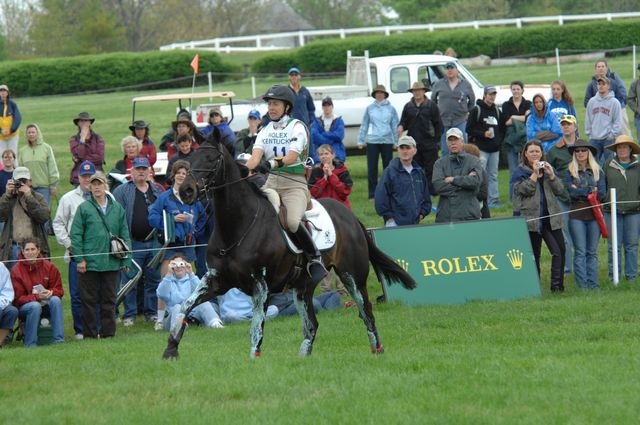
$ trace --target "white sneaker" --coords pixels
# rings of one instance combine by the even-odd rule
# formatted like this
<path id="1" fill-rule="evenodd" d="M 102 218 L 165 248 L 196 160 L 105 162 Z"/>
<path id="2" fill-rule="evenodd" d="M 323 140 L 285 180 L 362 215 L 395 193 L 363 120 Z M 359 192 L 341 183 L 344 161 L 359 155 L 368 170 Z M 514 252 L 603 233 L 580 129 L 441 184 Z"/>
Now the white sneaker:
<path id="1" fill-rule="evenodd" d="M 221 320 L 217 319 L 216 319 L 212 321 L 209 326 L 211 328 L 224 328 L 224 326 Z"/>
<path id="2" fill-rule="evenodd" d="M 163 330 L 163 322 L 159 321 L 157 321 L 156 323 L 155 321 L 154 329 L 155 331 L 159 331 Z"/>
<path id="3" fill-rule="evenodd" d="M 74 337 L 75 340 L 83 340 L 84 338 L 83 334 L 79 333 L 77 334 L 75 334 Z"/>
<path id="4" fill-rule="evenodd" d="M 130 327 L 134 325 L 134 319 L 130 318 L 125 318 L 123 321 L 123 325 L 126 327 Z"/>

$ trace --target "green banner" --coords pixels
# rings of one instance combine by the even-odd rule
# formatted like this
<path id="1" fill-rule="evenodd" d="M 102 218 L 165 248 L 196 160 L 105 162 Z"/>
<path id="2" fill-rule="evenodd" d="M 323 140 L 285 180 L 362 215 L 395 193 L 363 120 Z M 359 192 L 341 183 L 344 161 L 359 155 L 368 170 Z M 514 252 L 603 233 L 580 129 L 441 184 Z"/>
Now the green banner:
<path id="1" fill-rule="evenodd" d="M 541 295 L 540 284 L 526 224 L 523 218 L 509 218 L 441 224 L 371 229 L 371 233 L 377 246 L 406 270 L 417 281 L 417 289 L 407 290 L 398 284 L 390 285 L 383 280 L 383 289 L 388 300 L 398 300 L 406 304 L 442 304 L 463 303 L 470 300 L 514 299 Z"/>

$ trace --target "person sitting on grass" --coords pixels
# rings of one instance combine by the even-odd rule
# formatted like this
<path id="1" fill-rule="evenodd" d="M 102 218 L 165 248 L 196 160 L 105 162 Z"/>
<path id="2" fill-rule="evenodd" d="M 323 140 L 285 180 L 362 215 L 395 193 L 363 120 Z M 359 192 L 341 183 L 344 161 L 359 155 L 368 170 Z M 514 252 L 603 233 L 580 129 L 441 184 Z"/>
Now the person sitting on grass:
<path id="1" fill-rule="evenodd" d="M 15 306 L 11 305 L 14 299 L 14 291 L 9 272 L 4 263 L 0 262 L 0 348 L 2 348 L 8 335 L 13 329 L 16 320 L 18 316 L 18 311 Z"/>
<path id="2" fill-rule="evenodd" d="M 251 320 L 253 317 L 253 302 L 251 297 L 239 289 L 235 288 L 232 288 L 219 299 L 220 315 L 225 324 Z M 278 315 L 278 308 L 274 305 L 269 305 L 266 312 L 266 319 L 270 319 Z"/>
<path id="3" fill-rule="evenodd" d="M 19 311 L 20 319 L 25 321 L 24 346 L 29 347 L 35 347 L 37 340 L 38 328 L 42 316 L 49 314 L 53 332 L 53 341 L 57 343 L 64 342 L 63 309 L 61 299 L 64 293 L 60 272 L 50 261 L 42 258 L 39 241 L 35 238 L 26 238 L 23 243 L 19 257 L 20 261 L 11 271 L 11 279 L 15 294 L 15 304 Z"/>
<path id="4" fill-rule="evenodd" d="M 156 293 L 158 298 L 158 318 L 155 326 L 155 330 L 169 330 L 173 322 L 180 312 L 182 303 L 190 297 L 197 287 L 199 283 L 199 279 L 193 272 L 191 264 L 180 254 L 175 254 L 169 261 L 169 271 L 164 277 L 158 286 Z M 210 302 L 204 302 L 193 309 L 188 317 L 194 319 L 204 326 L 211 328 L 223 328 L 223 324 L 218 314 Z M 165 318 L 165 311 L 168 313 Z"/>

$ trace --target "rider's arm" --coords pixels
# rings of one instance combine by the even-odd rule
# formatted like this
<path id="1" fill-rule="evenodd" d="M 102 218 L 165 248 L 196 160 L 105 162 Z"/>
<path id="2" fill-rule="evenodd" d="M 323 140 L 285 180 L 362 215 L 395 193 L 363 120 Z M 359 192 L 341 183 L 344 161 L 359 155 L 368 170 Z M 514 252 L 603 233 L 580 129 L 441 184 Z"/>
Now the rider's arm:
<path id="1" fill-rule="evenodd" d="M 262 149 L 254 146 L 251 157 L 248 159 L 246 165 L 248 169 L 253 170 L 259 164 L 264 152 Z"/>

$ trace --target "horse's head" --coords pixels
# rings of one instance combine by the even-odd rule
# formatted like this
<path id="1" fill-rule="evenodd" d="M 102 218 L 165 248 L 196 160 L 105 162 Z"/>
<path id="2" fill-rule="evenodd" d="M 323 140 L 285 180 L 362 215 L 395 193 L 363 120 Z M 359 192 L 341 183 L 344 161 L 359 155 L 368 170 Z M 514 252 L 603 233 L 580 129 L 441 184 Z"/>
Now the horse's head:
<path id="1" fill-rule="evenodd" d="M 190 204 L 199 198 L 208 196 L 208 191 L 217 186 L 223 184 L 225 179 L 229 177 L 225 174 L 225 168 L 229 164 L 233 163 L 233 159 L 225 147 L 220 141 L 221 137 L 219 130 L 215 126 L 213 130 L 209 135 L 205 141 L 200 145 L 196 153 L 190 158 L 190 170 L 184 182 L 180 187 L 180 196 L 183 201 Z"/>

